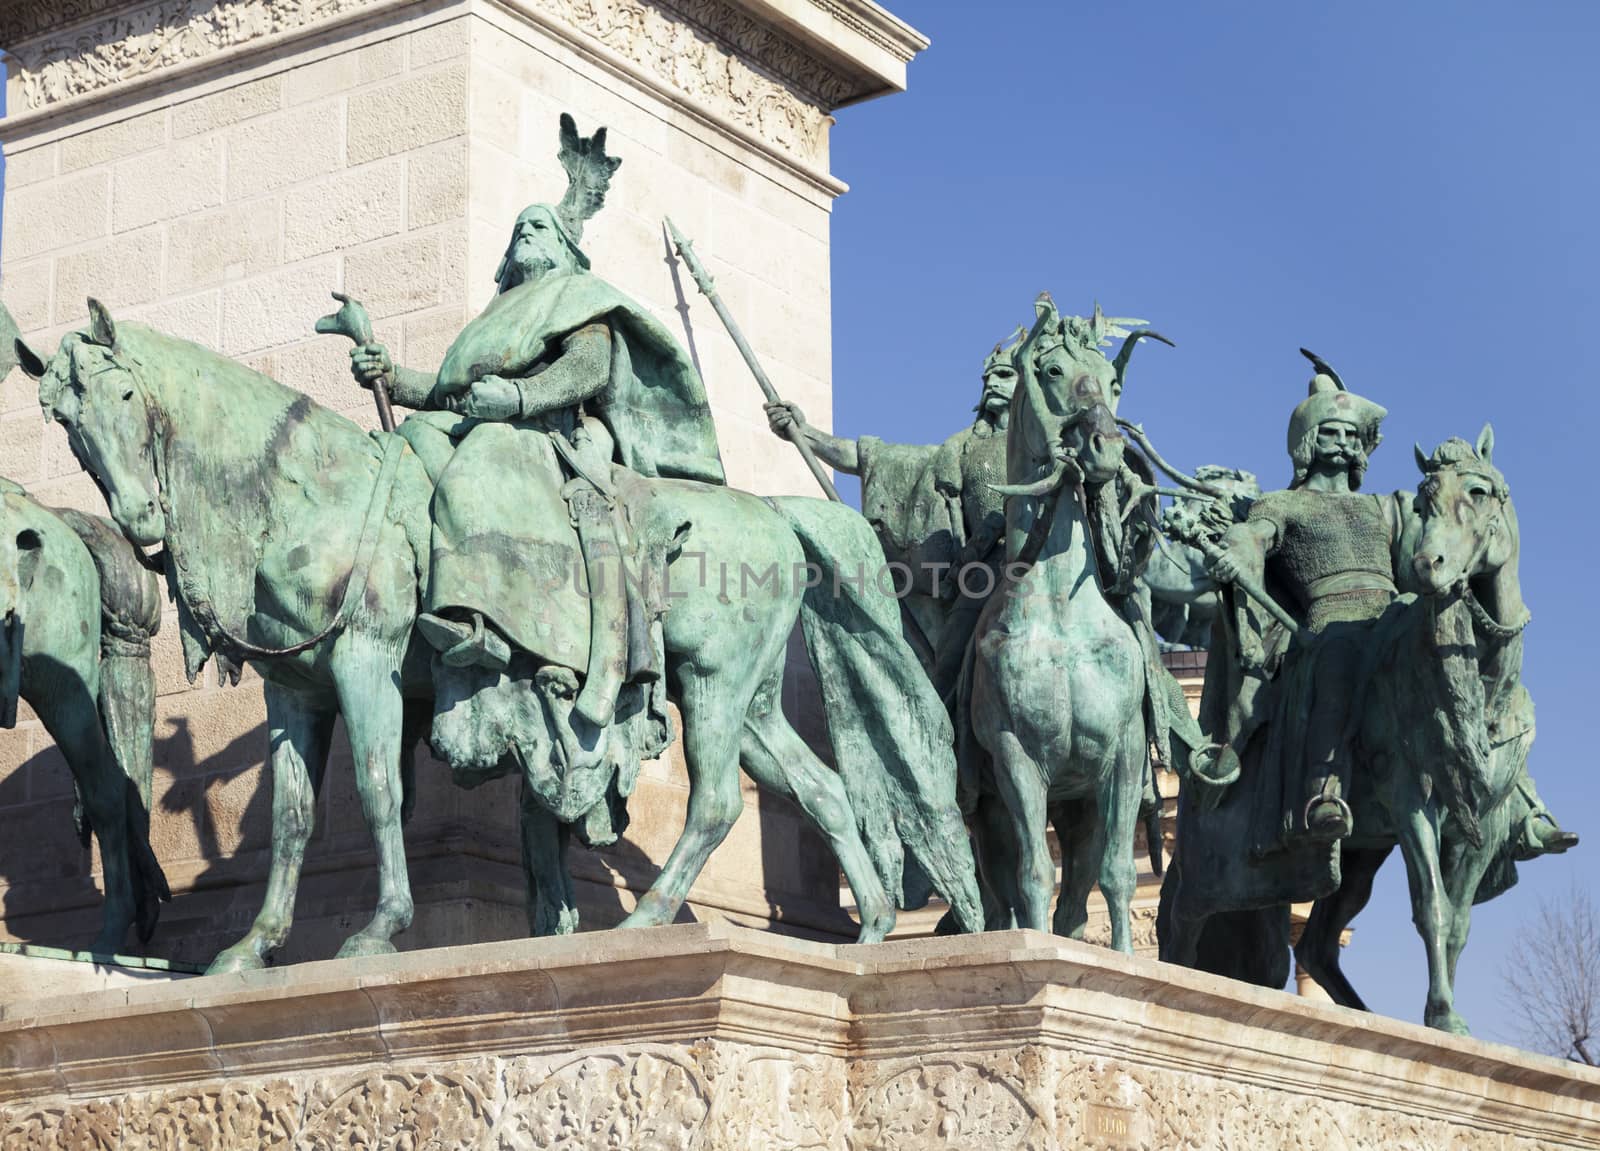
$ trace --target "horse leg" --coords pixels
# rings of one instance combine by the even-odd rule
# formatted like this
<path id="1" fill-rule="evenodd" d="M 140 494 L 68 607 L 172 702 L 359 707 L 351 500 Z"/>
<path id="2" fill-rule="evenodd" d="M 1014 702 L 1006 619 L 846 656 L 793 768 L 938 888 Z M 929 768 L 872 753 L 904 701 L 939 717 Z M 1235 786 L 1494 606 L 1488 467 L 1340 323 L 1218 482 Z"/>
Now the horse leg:
<path id="1" fill-rule="evenodd" d="M 1051 813 L 1062 861 L 1062 880 L 1053 920 L 1053 933 L 1080 941 L 1084 938 L 1088 917 L 1089 895 L 1097 879 L 1095 860 L 1096 843 L 1093 828 L 1097 822 L 1095 801 L 1091 798 L 1081 798 L 1054 805 Z"/>
<path id="2" fill-rule="evenodd" d="M 1133 954 L 1131 931 L 1131 902 L 1137 887 L 1137 871 L 1134 859 L 1134 840 L 1142 794 L 1147 751 L 1144 724 L 1137 716 L 1124 732 L 1122 741 L 1099 788 L 1099 819 L 1096 824 L 1095 838 L 1099 853 L 1099 884 L 1107 906 L 1110 921 L 1112 949 L 1128 954 Z"/>
<path id="3" fill-rule="evenodd" d="M 1393 847 L 1358 849 L 1343 847 L 1342 852 L 1340 887 L 1327 897 L 1316 901 L 1294 950 L 1295 958 L 1301 968 L 1339 1005 L 1365 1011 L 1369 1009 L 1341 970 L 1341 934 L 1368 903 L 1376 876 Z"/>
<path id="4" fill-rule="evenodd" d="M 402 826 L 408 822 L 413 812 L 416 798 L 415 779 L 415 759 L 417 747 L 430 734 L 434 702 L 428 698 L 404 700 L 399 770 L 402 796 L 401 811 Z"/>
<path id="5" fill-rule="evenodd" d="M 1413 794 L 1409 802 L 1397 805 L 1406 813 L 1397 822 L 1399 845 L 1406 863 L 1414 920 L 1427 952 L 1429 985 L 1424 1021 L 1428 1026 L 1461 1035 L 1470 1034 L 1465 1021 L 1453 1008 L 1453 990 L 1448 972 L 1447 943 L 1451 928 L 1451 910 L 1445 897 L 1439 863 L 1439 843 L 1437 827 L 1431 809 Z"/>
<path id="6" fill-rule="evenodd" d="M 744 720 L 740 752 L 742 765 L 758 785 L 790 799 L 798 805 L 816 828 L 827 838 L 855 896 L 860 920 L 859 943 L 880 942 L 894 926 L 897 911 L 879 876 L 859 832 L 848 797 L 839 775 L 820 762 L 788 722 L 780 707 L 782 672 L 780 668 L 757 691 Z"/>
<path id="7" fill-rule="evenodd" d="M 29 701 L 68 764 L 101 850 L 104 892 L 101 929 L 90 949 L 96 954 L 118 954 L 137 915 L 132 878 L 127 804 L 132 787 L 118 765 L 102 728 L 92 689 L 82 677 L 62 666 L 59 675 L 48 675 L 53 682 L 33 686 Z"/>
<path id="8" fill-rule="evenodd" d="M 1011 845 L 1016 853 L 1017 901 L 1015 907 L 1018 927 L 1044 931 L 1050 921 L 1050 900 L 1054 888 L 1055 870 L 1046 838 L 1048 796 L 1042 772 L 1011 731 L 1003 731 L 998 734 L 993 754 L 995 783 L 1010 818 Z"/>
<path id="9" fill-rule="evenodd" d="M 562 823 L 540 803 L 533 788 L 524 781 L 521 787 L 521 844 L 526 890 L 530 935 L 537 936 L 572 934 L 578 929 L 579 914 L 567 861 L 571 827 Z"/>
<path id="10" fill-rule="evenodd" d="M 337 711 L 314 705 L 309 697 L 267 681 L 264 688 L 268 728 L 273 795 L 272 818 L 272 858 L 263 904 L 247 935 L 217 955 L 207 973 L 229 972 L 260 969 L 288 937 L 305 849 L 314 825 L 316 797 L 320 790 Z"/>
<path id="11" fill-rule="evenodd" d="M 721 844 L 744 808 L 739 785 L 739 753 L 744 718 L 753 696 L 753 686 L 743 687 L 734 675 L 702 672 L 688 667 L 679 668 L 677 696 L 683 723 L 683 743 L 690 788 L 684 829 L 657 878 L 621 927 L 657 926 L 672 922 L 714 849 Z"/>
<path id="12" fill-rule="evenodd" d="M 376 847 L 379 877 L 379 898 L 371 921 L 342 944 L 338 957 L 394 952 L 391 936 L 410 925 L 413 910 L 401 824 L 402 795 L 400 757 L 404 704 L 399 686 L 400 653 L 393 647 L 358 632 L 348 632 L 338 641 L 333 654 L 332 669 L 352 749 L 358 794 Z"/>
<path id="13" fill-rule="evenodd" d="M 985 930 L 1006 930 L 1017 927 L 1016 913 L 1021 901 L 1017 886 L 1019 862 L 1012 840 L 1007 812 L 997 796 L 987 793 L 980 796 L 973 821 L 974 855 L 980 869 L 980 891 L 984 899 Z"/>

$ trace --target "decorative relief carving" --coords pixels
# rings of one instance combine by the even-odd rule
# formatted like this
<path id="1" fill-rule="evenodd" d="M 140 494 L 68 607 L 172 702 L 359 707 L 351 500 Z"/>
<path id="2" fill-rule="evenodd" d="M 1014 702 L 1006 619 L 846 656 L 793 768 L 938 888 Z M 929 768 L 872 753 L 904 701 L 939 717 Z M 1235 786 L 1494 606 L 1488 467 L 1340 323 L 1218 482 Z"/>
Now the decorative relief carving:
<path id="1" fill-rule="evenodd" d="M 121 1115 L 116 1104 L 98 1102 L 44 1107 L 12 1113 L 0 1133 L 0 1151 L 117 1151 Z"/>
<path id="2" fill-rule="evenodd" d="M 486 1066 L 457 1072 L 434 1072 L 415 1069 L 372 1072 L 352 1081 L 313 1087 L 305 1121 L 294 1143 L 295 1151 L 478 1151 L 490 1126 L 497 1078 Z"/>
<path id="3" fill-rule="evenodd" d="M 687 1151 L 700 1145 L 699 1136 L 709 1108 L 711 1093 L 698 1068 L 681 1049 L 662 1047 L 643 1050 L 587 1053 L 552 1066 L 531 1060 L 512 1060 L 505 1070 L 506 1103 L 490 1147 L 497 1151 L 584 1151 L 590 1148 L 650 1148 L 656 1151 Z"/>
<path id="4" fill-rule="evenodd" d="M 195 1091 L 129 1097 L 123 1104 L 120 1151 L 219 1151 L 247 1147 L 264 1151 L 288 1151 L 299 1127 L 303 1110 L 302 1093 L 297 1086 L 283 1079 L 256 1085 L 229 1084 Z"/>
<path id="5" fill-rule="evenodd" d="M 755 69 L 740 56 L 658 8 L 638 0 L 554 0 L 550 4 L 559 18 L 664 82 L 783 151 L 818 164 L 824 159 L 829 118 L 822 107 L 798 93 L 793 87 Z M 768 50 L 769 58 L 758 57 L 764 64 L 824 86 L 831 85 L 820 62 L 808 62 L 802 50 L 775 35 L 759 44 L 740 45 L 739 52 Z M 738 14 L 721 0 L 672 0 L 688 20 L 717 29 L 719 38 L 731 31 L 728 43 L 739 43 Z M 783 45 L 774 55 L 772 44 Z"/>
<path id="6" fill-rule="evenodd" d="M 270 35 L 285 32 L 376 2 L 367 0 L 163 0 L 34 41 L 17 50 L 22 94 L 27 106 L 35 109 Z"/>
<path id="7" fill-rule="evenodd" d="M 581 1051 L 570 1056 L 487 1059 L 446 1067 L 410 1066 L 256 1082 L 229 1082 L 87 1103 L 59 1102 L 0 1111 L 0 1151 L 548 1151 L 650 1148 L 654 1151 L 705 1151 L 734 1147 L 756 1151 L 917 1151 L 931 1147 L 976 1147 L 986 1151 L 1159 1151 L 1166 1148 L 1225 1151 L 1272 1147 L 1295 1151 L 1540 1151 L 1538 1141 L 1456 1122 L 1033 1044 L 1013 1050 L 848 1062 L 837 1057 L 703 1040 L 696 1044 Z"/>
<path id="8" fill-rule="evenodd" d="M 722 0 L 665 0 L 669 8 L 637 0 L 551 0 L 541 7 L 661 81 L 780 150 L 817 165 L 825 159 L 829 108 L 857 94 L 851 81 L 796 44 Z M 29 41 L 16 50 L 17 76 L 24 105 L 38 109 L 217 53 L 263 37 L 287 32 L 379 2 L 372 0 L 160 0 Z"/>
<path id="9" fill-rule="evenodd" d="M 1003 1056 L 990 1059 L 957 1060 L 934 1058 L 916 1061 L 887 1075 L 863 1093 L 855 1111 L 851 1145 L 856 1151 L 917 1151 L 929 1147 L 980 1147 L 994 1151 L 1043 1151 L 1057 1147 L 1049 1120 L 1034 1108 L 1021 1085 L 996 1069 L 1007 1061 Z"/>
<path id="10" fill-rule="evenodd" d="M 722 0 L 661 0 L 666 7 L 710 37 L 735 50 L 739 56 L 751 61 L 798 89 L 814 103 L 831 110 L 861 93 L 859 83 L 829 67 L 821 60 L 772 28 Z"/>
<path id="11" fill-rule="evenodd" d="M 847 1101 L 849 1088 L 843 1058 L 804 1055 L 769 1049 L 717 1062 L 701 1057 L 714 1089 L 709 1127 L 710 1146 L 747 1149 L 751 1151 L 845 1151 L 849 1122 Z"/>

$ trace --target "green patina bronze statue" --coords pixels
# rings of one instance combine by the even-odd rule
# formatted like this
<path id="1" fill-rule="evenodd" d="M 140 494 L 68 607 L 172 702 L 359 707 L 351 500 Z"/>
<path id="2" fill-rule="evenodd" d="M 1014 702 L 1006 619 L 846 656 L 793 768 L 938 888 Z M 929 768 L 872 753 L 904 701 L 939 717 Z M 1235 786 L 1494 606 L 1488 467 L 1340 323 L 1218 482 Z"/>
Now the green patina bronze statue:
<path id="1" fill-rule="evenodd" d="M 1040 299 L 1036 324 L 1011 355 L 1017 381 L 1009 407 L 1006 456 L 1004 576 L 978 618 L 957 694 L 962 761 L 985 886 L 986 917 L 990 927 L 1023 926 L 1079 937 L 1086 926 L 1088 893 L 1098 881 L 1110 911 L 1113 948 L 1131 951 L 1129 904 L 1136 884 L 1132 844 L 1148 770 L 1149 706 L 1153 684 L 1143 640 L 1109 598 L 1101 557 L 1107 534 L 1094 525 L 1096 513 L 1122 519 L 1117 486 L 1128 464 L 1111 406 L 1120 390 L 1128 352 L 1139 337 L 1098 313 L 1090 320 L 1061 316 L 1047 296 Z M 1055 872 L 1045 836 L 1048 821 L 1060 839 L 1064 881 L 1052 920 L 1049 908 Z M 1115 364 L 1100 353 L 1100 344 L 1116 333 L 1128 338 Z"/>
<path id="2" fill-rule="evenodd" d="M 538 929 L 571 931 L 576 922 L 557 823 L 582 821 L 593 835 L 614 835 L 632 772 L 671 739 L 664 699 L 670 694 L 681 711 L 691 790 L 686 830 L 628 924 L 670 923 L 707 858 L 741 811 L 737 769 L 795 800 L 832 843 L 859 902 L 862 939 L 880 938 L 893 923 L 895 903 L 912 906 L 937 889 L 968 931 L 983 926 L 971 854 L 957 806 L 950 724 L 903 638 L 893 594 L 856 574 L 881 569 L 884 554 L 866 521 L 844 506 L 797 498 L 763 500 L 725 486 L 699 376 L 668 332 L 590 272 L 578 239 L 618 163 L 564 118 L 562 158 L 572 182 L 563 204 L 522 212 L 497 278 L 499 293 L 430 377 L 395 369 L 382 347 L 363 342 L 351 360 L 357 377 L 428 409 L 373 437 L 300 395 L 204 349 L 113 318 L 92 301 L 90 329 L 67 337 L 49 364 L 22 348 L 47 413 L 64 424 L 75 452 L 103 486 L 118 524 L 139 545 L 162 543 L 191 676 L 213 655 L 226 670 L 252 660 L 265 679 L 274 781 L 274 859 L 264 906 L 247 936 L 216 959 L 216 970 L 260 966 L 285 938 L 334 716 L 346 717 L 364 809 L 378 845 L 379 901 L 371 921 L 346 942 L 342 954 L 384 951 L 411 915 L 400 822 L 410 748 L 424 735 L 465 782 L 511 772 L 523 779 L 524 841 Z M 788 724 L 778 703 L 788 639 L 798 618 L 819 676 L 838 772 L 825 768 Z M 350 302 L 333 329 L 359 332 Z"/>
<path id="3" fill-rule="evenodd" d="M 1006 476 L 1006 434 L 1017 373 L 1011 358 L 1027 329 L 1019 329 L 1008 345 L 997 344 L 982 365 L 980 395 L 974 422 L 938 445 L 902 445 L 871 436 L 849 439 L 833 436 L 808 424 L 797 405 L 771 402 L 766 407 L 770 428 L 784 439 L 797 424 L 820 459 L 843 472 L 862 477 L 862 512 L 875 528 L 889 563 L 905 566 L 899 582 L 910 613 L 928 642 L 927 669 L 938 693 L 953 707 L 956 683 L 980 611 L 1001 578 L 1005 529 L 1004 499 L 997 489 Z"/>
<path id="4" fill-rule="evenodd" d="M 170 898 L 166 880 L 149 844 L 148 825 L 153 786 L 154 677 L 150 667 L 150 640 L 160 626 L 158 584 L 138 553 L 109 521 L 70 509 L 49 508 L 35 501 L 22 486 L 0 477 L 0 727 L 15 727 L 19 699 L 27 701 L 65 758 L 74 782 L 76 823 L 80 839 L 87 847 L 91 833 L 99 843 L 104 872 L 105 897 L 101 930 L 89 950 L 104 955 L 119 953 L 132 926 L 141 942 L 149 940 L 159 914 L 159 902 Z M 0 305 L 0 379 L 16 365 L 16 329 L 7 310 Z"/>
<path id="5" fill-rule="evenodd" d="M 1163 887 L 1160 932 L 1163 958 L 1281 987 L 1287 972 L 1288 903 L 1318 900 L 1295 954 L 1340 1003 L 1362 1005 L 1338 969 L 1338 934 L 1366 901 L 1378 866 L 1398 844 L 1411 877 L 1415 917 L 1428 952 L 1430 977 L 1426 1022 L 1450 1031 L 1466 1030 L 1452 1003 L 1452 972 L 1465 939 L 1471 904 L 1509 886 L 1511 856 L 1565 850 L 1577 841 L 1544 812 L 1525 773 L 1532 710 L 1520 685 L 1521 629 L 1527 622 L 1516 577 L 1517 529 L 1507 487 L 1490 462 L 1492 435 L 1486 427 L 1475 448 L 1455 439 L 1418 461 L 1426 477 L 1418 494 L 1366 495 L 1359 491 L 1367 457 L 1379 442 L 1383 408 L 1350 392 L 1327 364 L 1307 353 L 1317 367 L 1306 398 L 1291 416 L 1288 446 L 1295 473 L 1289 489 L 1260 496 L 1219 543 L 1201 540 L 1226 605 L 1208 666 L 1201 721 L 1243 765 L 1239 780 L 1212 810 L 1181 802 L 1177 855 Z"/>

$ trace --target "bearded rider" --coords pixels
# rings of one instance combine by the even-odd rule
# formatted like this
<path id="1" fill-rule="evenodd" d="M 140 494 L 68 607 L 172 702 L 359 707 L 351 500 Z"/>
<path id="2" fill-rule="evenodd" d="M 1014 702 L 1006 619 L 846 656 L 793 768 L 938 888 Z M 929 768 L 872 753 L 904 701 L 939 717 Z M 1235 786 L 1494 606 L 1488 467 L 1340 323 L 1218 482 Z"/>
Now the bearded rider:
<path id="1" fill-rule="evenodd" d="M 983 364 L 981 394 L 974 423 L 938 445 L 900 445 L 869 436 L 852 439 L 836 437 L 808 424 L 798 406 L 782 401 L 765 406 L 771 431 L 784 439 L 792 426 L 800 427 L 817 456 L 840 471 L 862 477 L 862 512 L 877 531 L 887 559 L 909 568 L 907 604 L 933 649 L 929 675 L 941 697 L 951 704 L 964 653 L 988 594 L 1000 583 L 1005 527 L 1004 500 L 993 488 L 1006 479 L 1006 435 L 1011 397 L 1018 377 L 1010 357 L 1025 331 L 1020 331 L 1008 347 L 997 344 Z"/>
<path id="2" fill-rule="evenodd" d="M 400 427 L 435 481 L 433 550 L 420 632 L 440 653 L 446 667 L 504 669 L 516 649 L 528 650 L 546 662 L 588 672 L 576 709 L 597 726 L 609 723 L 622 683 L 659 678 L 659 637 L 649 633 L 661 606 L 642 603 L 624 515 L 610 489 L 610 467 L 619 463 L 645 476 L 725 482 L 716 438 L 701 379 L 674 337 L 642 308 L 589 271 L 591 263 L 578 245 L 583 221 L 597 210 L 618 160 L 604 155 L 604 128 L 585 141 L 563 115 L 563 161 L 572 184 L 560 205 L 532 205 L 519 215 L 496 275 L 497 295 L 457 338 L 436 373 L 398 368 L 380 343 L 352 349 L 352 373 L 364 387 L 386 379 L 395 403 L 423 410 Z M 590 627 L 581 644 L 546 597 L 580 571 L 587 572 Z M 560 537 L 571 517 L 582 556 L 573 556 Z"/>

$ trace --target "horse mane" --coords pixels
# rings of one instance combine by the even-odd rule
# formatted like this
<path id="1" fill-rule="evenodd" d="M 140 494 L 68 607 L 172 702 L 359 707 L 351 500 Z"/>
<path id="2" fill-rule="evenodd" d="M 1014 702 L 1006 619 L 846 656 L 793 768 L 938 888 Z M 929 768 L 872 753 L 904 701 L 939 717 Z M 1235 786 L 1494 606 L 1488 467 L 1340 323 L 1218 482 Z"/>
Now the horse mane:
<path id="1" fill-rule="evenodd" d="M 330 458 L 357 452 L 375 454 L 378 448 L 356 424 L 264 374 L 202 346 L 132 323 L 120 325 L 113 358 L 131 371 L 145 395 L 154 464 L 166 526 L 167 586 L 180 608 L 186 667 L 192 681 L 221 633 L 245 636 L 254 610 L 257 572 L 268 541 L 283 528 L 280 493 L 313 483 Z"/>

